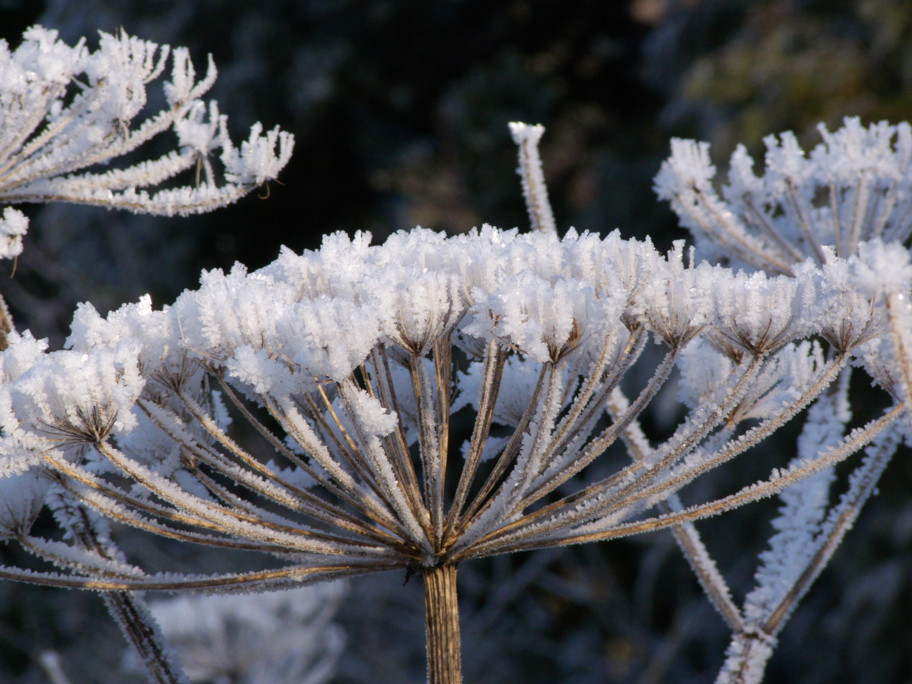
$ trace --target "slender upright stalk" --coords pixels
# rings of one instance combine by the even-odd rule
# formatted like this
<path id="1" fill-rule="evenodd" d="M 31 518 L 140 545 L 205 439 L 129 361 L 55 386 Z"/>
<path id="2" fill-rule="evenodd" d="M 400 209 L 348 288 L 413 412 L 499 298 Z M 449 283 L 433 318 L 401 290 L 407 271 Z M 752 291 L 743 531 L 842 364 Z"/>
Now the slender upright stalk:
<path id="1" fill-rule="evenodd" d="M 457 572 L 457 565 L 438 565 L 421 572 L 422 576 L 425 598 L 426 634 L 427 644 L 428 677 L 429 684 L 458 684 L 462 683 L 461 664 L 460 632 L 456 582 Z"/>

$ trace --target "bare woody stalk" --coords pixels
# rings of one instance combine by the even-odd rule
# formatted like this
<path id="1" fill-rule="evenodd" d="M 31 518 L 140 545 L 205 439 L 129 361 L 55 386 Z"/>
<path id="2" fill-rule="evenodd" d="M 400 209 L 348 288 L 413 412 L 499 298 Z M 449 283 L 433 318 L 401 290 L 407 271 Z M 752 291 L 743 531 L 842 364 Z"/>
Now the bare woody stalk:
<path id="1" fill-rule="evenodd" d="M 461 645 L 457 585 L 457 564 L 441 564 L 421 571 L 424 591 L 428 684 L 457 684 L 462 682 L 461 667 Z M 538 142 L 545 129 L 541 126 L 526 126 L 514 123 L 510 125 L 513 138 L 518 147 L 519 165 L 517 171 L 521 178 L 523 192 L 533 230 L 557 235 L 554 217 L 548 197 L 538 150 Z M 485 397 L 491 399 L 496 396 L 503 367 L 503 354 L 491 353 L 485 356 L 500 359 L 494 364 L 485 364 L 494 375 L 487 379 Z M 492 400 L 480 414 L 476 428 L 486 431 L 490 426 L 490 414 L 493 409 Z M 465 487 L 460 485 L 453 511 L 458 513 L 464 503 Z M 472 441 L 478 452 L 484 440 L 476 433 Z M 446 440 L 442 439 L 444 445 L 440 449 L 441 459 L 446 457 Z M 449 516 L 447 533 L 451 531 L 455 517 Z M 447 385 L 437 378 L 436 386 L 438 390 Z M 438 404 L 442 406 L 444 392 L 438 392 Z M 412 369 L 420 368 L 420 360 L 416 363 L 413 358 Z M 416 397 L 421 397 L 423 393 L 416 385 Z M 468 484 L 470 478 L 465 478 L 461 485 Z M 423 427 L 428 427 L 428 421 L 421 421 Z M 448 431 L 444 429 L 440 437 L 445 437 Z"/>
<path id="2" fill-rule="evenodd" d="M 461 670 L 461 648 L 459 614 L 457 595 L 457 566 L 453 564 L 443 564 L 421 571 L 424 590 L 428 680 L 429 684 L 458 684 L 462 681 Z"/>

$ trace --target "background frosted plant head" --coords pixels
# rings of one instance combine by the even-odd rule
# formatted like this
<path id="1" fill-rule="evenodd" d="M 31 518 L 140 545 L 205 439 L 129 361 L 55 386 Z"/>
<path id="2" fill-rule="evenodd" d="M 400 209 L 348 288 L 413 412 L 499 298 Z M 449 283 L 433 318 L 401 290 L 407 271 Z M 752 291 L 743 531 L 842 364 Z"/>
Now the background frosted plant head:
<path id="1" fill-rule="evenodd" d="M 200 99 L 212 86 L 217 72 L 210 57 L 205 77 L 198 79 L 187 48 L 169 48 L 125 34 L 100 33 L 98 47 L 92 52 L 82 40 L 73 47 L 60 40 L 54 30 L 35 25 L 24 33 L 22 43 L 13 49 L 3 40 L 0 49 L 0 202 L 74 202 L 162 215 L 201 213 L 231 203 L 262 183 L 273 179 L 290 158 L 293 136 L 277 129 L 264 133 L 260 123 L 253 126 L 249 139 L 236 148 L 227 134 L 227 120 L 213 101 L 207 104 Z M 159 157 L 110 169 L 98 169 L 119 157 L 123 157 L 169 129 L 176 133 L 178 149 Z M 21 249 L 21 238 L 27 224 L 21 212 L 7 208 L 0 223 L 4 254 L 14 257 Z M 148 112 L 147 87 L 168 71 L 163 87 L 165 109 L 156 113 Z M 181 187 L 159 187 L 178 174 L 195 169 L 195 181 Z M 217 153 L 224 169 L 224 181 L 220 181 L 211 158 Z"/>
<path id="2" fill-rule="evenodd" d="M 833 359 L 852 349 L 855 364 L 864 367 L 871 379 L 890 394 L 894 417 L 912 396 L 908 248 L 910 206 L 912 137 L 908 123 L 863 125 L 850 117 L 835 133 L 819 125 L 823 142 L 807 154 L 791 132 L 764 138 L 767 150 L 763 172 L 759 176 L 743 145 L 735 149 L 721 199 L 712 184 L 715 173 L 706 143 L 672 140 L 672 156 L 663 164 L 654 184 L 659 197 L 670 201 L 683 226 L 691 231 L 702 254 L 711 259 L 723 259 L 736 266 L 780 274 L 779 287 L 818 291 L 816 328 L 826 344 L 826 358 Z M 830 467 L 782 492 L 782 503 L 767 550 L 760 555 L 754 588 L 747 594 L 743 608 L 736 608 L 709 565 L 698 577 L 734 634 L 718 682 L 760 682 L 782 627 L 858 516 L 905 432 L 906 421 L 899 421 L 877 434 L 850 478 L 848 488 L 831 504 L 835 480 Z M 852 369 L 844 368 L 839 379 L 810 408 L 785 478 L 813 452 L 838 451 L 837 441 L 851 438 L 848 390 Z M 741 273 L 742 288 L 725 315 L 728 320 L 758 316 L 753 332 L 774 341 L 776 328 L 792 326 L 797 319 L 788 313 L 788 306 L 758 306 L 753 276 Z M 760 383 L 767 385 L 766 395 L 743 401 L 732 417 L 768 410 L 781 391 L 761 374 Z M 756 342 L 733 344 L 740 334 L 715 335 L 715 346 L 729 354 Z M 712 374 L 684 374 L 687 381 L 707 382 Z M 792 394 L 801 381 L 798 376 L 784 385 Z"/>
<path id="3" fill-rule="evenodd" d="M 906 242 L 912 228 L 912 135 L 908 122 L 894 125 L 884 122 L 863 126 L 858 118 L 846 118 L 841 128 L 831 132 L 822 124 L 818 127 L 823 141 L 808 152 L 801 148 L 793 132 L 763 138 L 767 149 L 761 171 L 742 145 L 732 155 L 721 198 L 713 184 L 717 169 L 710 161 L 708 143 L 677 139 L 671 142 L 672 153 L 655 178 L 655 189 L 660 199 L 669 200 L 682 225 L 691 232 L 702 255 L 714 261 L 722 259 L 775 273 L 791 274 L 796 264 L 810 257 L 822 264 L 826 247 L 832 247 L 836 255 L 847 258 L 857 251 L 859 242 L 876 239 Z"/>

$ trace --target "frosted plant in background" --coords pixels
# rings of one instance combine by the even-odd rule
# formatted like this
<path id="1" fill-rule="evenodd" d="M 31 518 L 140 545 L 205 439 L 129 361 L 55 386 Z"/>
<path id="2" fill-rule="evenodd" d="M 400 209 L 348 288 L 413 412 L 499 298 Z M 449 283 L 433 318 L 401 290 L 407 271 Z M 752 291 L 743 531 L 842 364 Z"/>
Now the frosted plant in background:
<path id="1" fill-rule="evenodd" d="M 217 72 L 210 58 L 205 76 L 199 81 L 186 48 L 173 49 L 127 35 L 100 34 L 98 50 L 90 51 L 82 41 L 72 47 L 59 40 L 55 31 L 38 26 L 26 30 L 21 44 L 14 49 L 0 40 L 0 203 L 64 201 L 162 215 L 201 213 L 229 204 L 274 177 L 290 158 L 293 136 L 277 129 L 264 133 L 259 123 L 252 128 L 250 136 L 238 149 L 227 135 L 227 120 L 214 102 L 207 104 L 200 99 L 213 85 Z M 170 129 L 177 135 L 178 149 L 159 157 L 117 168 L 101 168 Z M 6 208 L 0 228 L 11 244 L 3 253 L 13 257 L 26 224 L 23 214 Z M 170 74 L 163 86 L 165 110 L 149 114 L 147 85 L 165 73 L 170 57 Z M 193 185 L 154 189 L 180 173 L 195 169 Z M 217 152 L 224 167 L 224 182 L 220 183 L 210 158 Z"/>
<path id="2" fill-rule="evenodd" d="M 342 630 L 331 621 L 346 592 L 345 583 L 330 583 L 273 593 L 214 596 L 182 596 L 150 603 L 150 609 L 166 637 L 174 646 L 189 678 L 193 681 L 230 682 L 234 684 L 322 684 L 333 677 L 346 640 Z"/>
<path id="3" fill-rule="evenodd" d="M 717 171 L 709 158 L 709 143 L 677 139 L 671 142 L 672 153 L 654 180 L 658 197 L 668 200 L 684 226 L 692 232 L 698 248 L 710 260 L 726 259 L 773 273 L 791 274 L 796 265 L 809 257 L 822 264 L 825 260 L 825 247 L 832 246 L 837 256 L 847 258 L 856 253 L 860 242 L 878 239 L 905 243 L 912 231 L 912 127 L 907 123 L 893 125 L 883 122 L 864 127 L 857 118 L 846 118 L 843 127 L 832 133 L 822 123 L 819 128 L 824 141 L 807 155 L 791 131 L 763 139 L 767 148 L 763 175 L 755 175 L 755 162 L 740 145 L 732 156 L 727 179 L 720 198 L 712 183 Z"/>
<path id="4" fill-rule="evenodd" d="M 855 298 L 856 320 L 843 319 L 822 332 L 832 353 L 845 346 L 845 333 L 860 325 L 872 324 L 880 331 L 856 351 L 856 361 L 900 405 L 912 406 L 912 363 L 909 356 L 911 322 L 908 303 L 912 281 L 908 250 L 903 245 L 912 230 L 912 128 L 906 123 L 893 126 L 883 122 L 864 128 L 857 119 L 846 119 L 843 128 L 832 133 L 820 125 L 824 142 L 806 156 L 792 132 L 766 138 L 767 151 L 765 175 L 757 177 L 743 146 L 734 151 L 722 201 L 711 184 L 716 169 L 710 164 L 707 143 L 672 140 L 672 155 L 655 178 L 658 196 L 667 199 L 704 253 L 772 273 L 800 274 L 806 257 L 820 263 L 838 299 Z M 755 588 L 747 595 L 742 611 L 732 603 L 727 585 L 707 556 L 703 573 L 693 561 L 705 589 L 734 633 L 718 682 L 760 682 L 784 624 L 854 522 L 901 441 L 904 427 L 898 424 L 875 438 L 849 479 L 848 489 L 831 505 L 832 469 L 827 469 L 785 490 L 768 549 L 760 555 Z M 805 462 L 812 453 L 835 447 L 852 418 L 847 399 L 851 368 L 845 368 L 840 379 L 811 408 L 797 443 L 793 463 Z"/>

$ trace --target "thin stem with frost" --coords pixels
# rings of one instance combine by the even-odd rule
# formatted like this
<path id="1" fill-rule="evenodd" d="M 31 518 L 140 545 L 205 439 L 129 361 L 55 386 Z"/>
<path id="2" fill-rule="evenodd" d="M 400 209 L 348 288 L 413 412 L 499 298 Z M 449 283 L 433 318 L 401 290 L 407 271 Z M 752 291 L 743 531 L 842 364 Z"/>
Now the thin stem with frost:
<path id="1" fill-rule="evenodd" d="M 542 164 L 538 149 L 539 142 L 545 130 L 542 125 L 530 125 L 518 122 L 510 123 L 511 134 L 518 147 L 519 157 L 519 164 L 517 172 L 521 176 L 523 193 L 533 230 L 555 235 L 557 234 L 555 221 L 548 197 L 547 188 L 542 170 Z"/>

